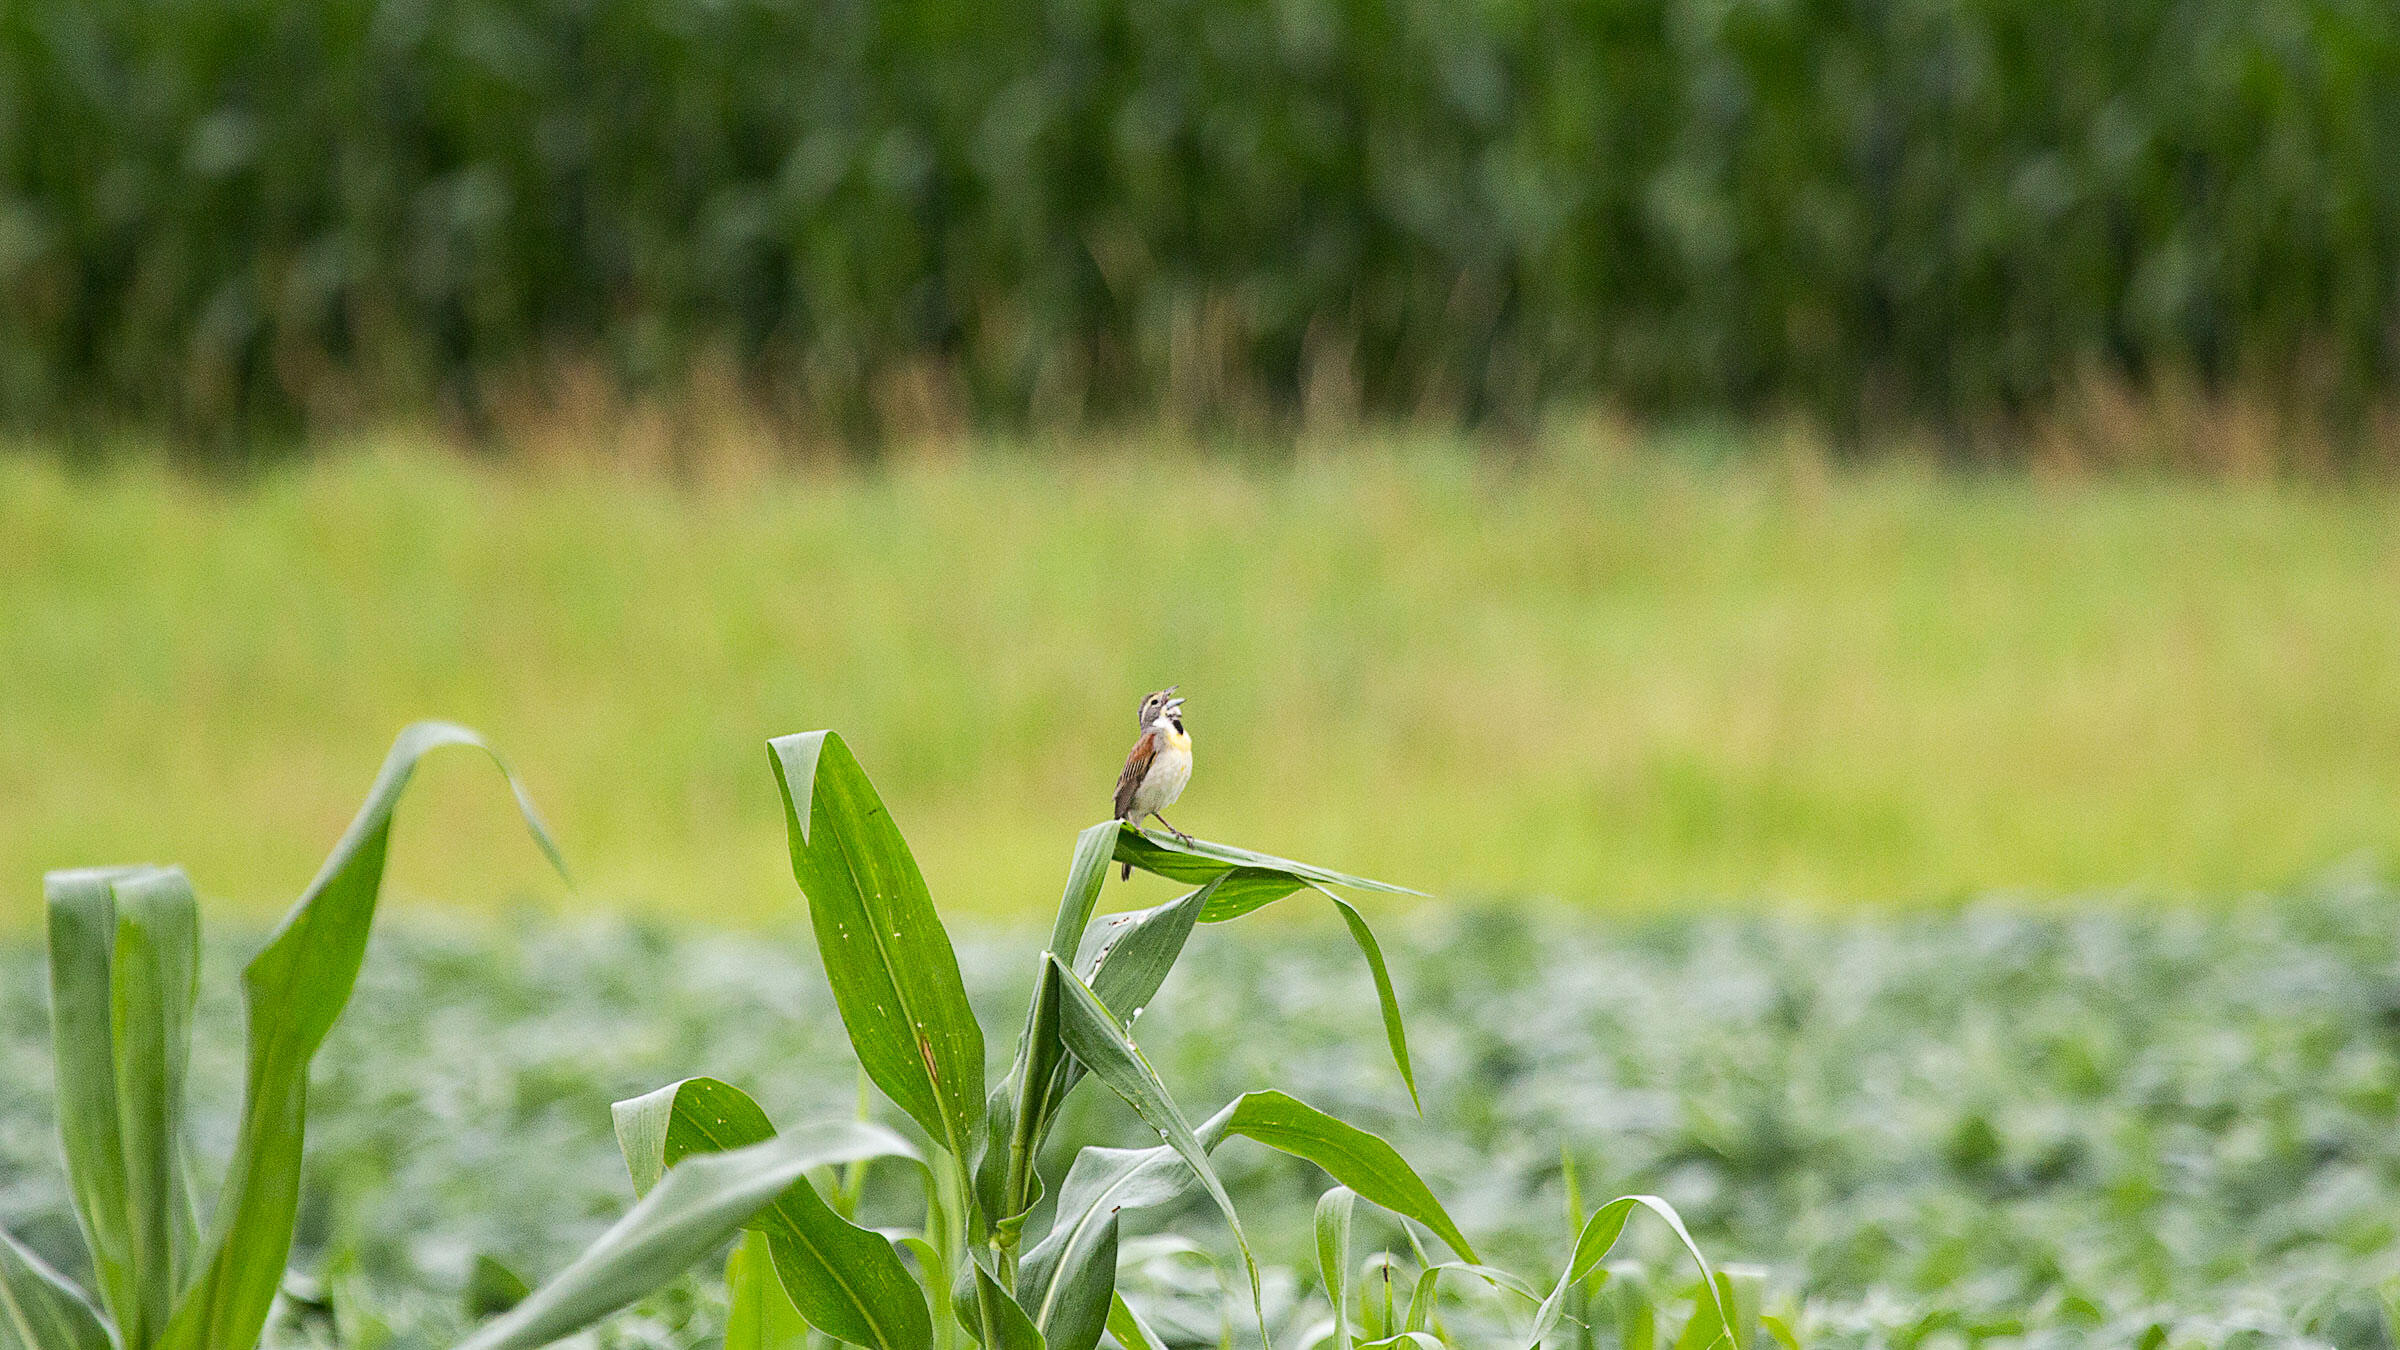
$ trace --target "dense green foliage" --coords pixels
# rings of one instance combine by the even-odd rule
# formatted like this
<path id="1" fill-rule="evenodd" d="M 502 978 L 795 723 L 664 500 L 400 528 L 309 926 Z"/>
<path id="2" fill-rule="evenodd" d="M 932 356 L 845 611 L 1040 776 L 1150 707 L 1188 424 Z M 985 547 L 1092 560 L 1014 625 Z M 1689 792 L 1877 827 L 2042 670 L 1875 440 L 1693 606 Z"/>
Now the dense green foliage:
<path id="1" fill-rule="evenodd" d="M 1139 411 L 1197 417 L 1296 408 L 1513 418 L 1563 394 L 1673 411 L 1798 407 L 1832 417 L 2004 415 L 2089 368 L 2139 381 L 2182 371 L 2340 410 L 2392 381 L 2400 306 L 2400 9 L 2371 0 L 1902 0 L 1894 4 L 1622 0 L 1618 3 L 1059 0 L 987 7 L 948 0 L 250 0 L 242 4 L 34 1 L 0 8 L 0 421 L 95 417 L 202 431 L 446 406 L 475 422 L 518 380 L 586 362 L 637 395 L 673 387 L 698 366 L 741 371 L 754 401 L 821 433 L 952 418 L 1062 423 Z"/>
<path id="2" fill-rule="evenodd" d="M 1675 1201 L 1709 1250 L 1763 1263 L 1766 1308 L 1799 1306 L 1808 1346 L 1911 1345 L 1928 1332 L 2026 1329 L 2024 1344 L 2133 1346 L 2157 1322 L 2172 1346 L 2291 1343 L 2384 1348 L 2376 1288 L 2400 1239 L 2400 1051 L 2394 1039 L 2400 896 L 2384 888 L 2331 885 L 2226 911 L 1976 909 L 1953 915 L 1830 922 L 1691 917 L 1612 932 L 1570 915 L 1479 909 L 1384 934 L 1410 1020 L 1427 1115 L 1417 1121 L 1376 1053 L 1377 1015 L 1348 938 L 1332 923 L 1302 932 L 1202 932 L 1142 1022 L 1150 1058 L 1194 1100 L 1219 1100 L 1269 1077 L 1391 1139 L 1421 1170 L 1489 1261 L 1556 1267 L 1567 1242 L 1558 1140 L 1576 1160 L 1585 1195 L 1652 1189 Z M 481 936 L 405 927 L 383 934 L 319 1068 L 298 1279 L 270 1343 L 445 1348 L 463 1328 L 457 1295 L 478 1250 L 526 1271 L 553 1270 L 624 1207 L 626 1175 L 601 1101 L 701 1068 L 751 1090 L 779 1121 L 845 1115 L 856 1091 L 831 998 L 804 943 L 660 929 L 528 928 Z M 78 1246 L 48 1127 L 46 1015 L 37 950 L 18 945 L 0 960 L 0 1219 L 62 1263 Z M 1198 1194 L 1126 1222 L 1128 1294 L 1183 1345 L 1247 1320 L 1247 1294 L 1209 1200 Z M 1321 1182 L 1300 1161 L 1255 1149 L 1223 1154 L 1223 1175 L 1270 1270 L 1266 1298 L 1279 1329 L 1310 1321 L 1309 1215 Z M 208 961 L 194 1047 L 195 1113 L 205 1156 L 223 1156 L 239 1051 L 227 953 Z M 726 1315 L 712 1279 L 683 1287 L 610 1324 L 601 1343 L 630 1350 L 706 1344 Z M 970 935 L 959 947 L 969 992 L 986 1026 L 1022 1018 L 1021 973 L 1041 939 L 1029 931 Z M 1157 1138 L 1088 1092 L 1063 1130 L 1138 1146 Z M 1168 1230 L 1206 1237 L 1218 1271 L 1154 1239 Z M 1651 1278 L 1677 1275 L 1658 1236 L 1637 1231 Z M 1393 1239 L 1361 1210 L 1354 1251 L 1371 1255 Z M 1610 1316 L 1595 1344 L 1620 1343 Z"/>

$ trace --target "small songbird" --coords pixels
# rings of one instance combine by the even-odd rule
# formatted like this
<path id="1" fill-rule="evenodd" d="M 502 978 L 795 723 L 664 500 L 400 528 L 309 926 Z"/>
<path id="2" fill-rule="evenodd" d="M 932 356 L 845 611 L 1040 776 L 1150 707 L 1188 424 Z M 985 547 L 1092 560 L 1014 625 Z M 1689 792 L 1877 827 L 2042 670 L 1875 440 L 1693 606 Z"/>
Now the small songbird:
<path id="1" fill-rule="evenodd" d="M 1189 780 L 1193 764 L 1191 739 L 1185 730 L 1182 715 L 1183 699 L 1175 696 L 1177 685 L 1146 696 L 1138 713 L 1142 734 L 1129 755 L 1115 787 L 1114 810 L 1117 820 L 1138 827 L 1144 819 L 1154 817 L 1183 843 L 1192 840 L 1158 813 L 1176 802 Z M 1130 879 L 1131 863 L 1123 868 L 1123 878 Z"/>

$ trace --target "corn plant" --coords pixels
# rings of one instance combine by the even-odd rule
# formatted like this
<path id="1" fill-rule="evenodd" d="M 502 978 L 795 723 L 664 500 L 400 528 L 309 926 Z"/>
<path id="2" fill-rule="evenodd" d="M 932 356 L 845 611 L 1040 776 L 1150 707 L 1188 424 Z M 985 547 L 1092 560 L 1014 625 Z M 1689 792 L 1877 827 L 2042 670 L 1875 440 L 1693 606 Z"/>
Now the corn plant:
<path id="1" fill-rule="evenodd" d="M 434 748 L 459 744 L 490 750 L 470 730 L 419 722 L 398 735 L 358 814 L 279 928 L 243 971 L 248 1066 L 234 1149 L 211 1213 L 204 1220 L 185 1135 L 185 1091 L 197 984 L 199 927 L 194 889 L 181 868 L 144 865 L 57 871 L 46 876 L 57 1116 L 72 1200 L 90 1255 L 95 1288 L 84 1292 L 7 1234 L 0 1232 L 0 1350 L 249 1350 L 257 1343 L 283 1278 L 297 1211 L 311 1061 L 347 1003 L 361 966 L 381 884 L 395 807 L 419 759 Z M 561 860 L 521 786 L 509 775 L 523 817 L 554 866 Z"/>
<path id="2" fill-rule="evenodd" d="M 1170 841 L 1109 820 L 1081 832 L 1009 1068 L 993 1082 L 950 941 L 902 835 L 851 752 L 837 734 L 817 732 L 771 740 L 769 757 L 783 796 L 791 858 L 837 1009 L 865 1075 L 914 1128 L 914 1138 L 868 1120 L 837 1121 L 778 1131 L 748 1094 L 715 1078 L 690 1078 L 615 1105 L 616 1130 L 639 1200 L 623 1218 L 557 1275 L 470 1336 L 462 1350 L 528 1350 L 577 1331 L 651 1291 L 740 1236 L 727 1261 L 730 1350 L 785 1350 L 814 1330 L 869 1350 L 952 1350 L 962 1332 L 988 1350 L 1093 1350 L 1106 1333 L 1124 1350 L 1159 1350 L 1164 1342 L 1117 1290 L 1121 1215 L 1179 1198 L 1196 1185 L 1221 1213 L 1241 1256 L 1261 1339 L 1272 1346 L 1251 1243 L 1211 1155 L 1236 1135 L 1310 1161 L 1337 1183 L 1319 1207 L 1318 1246 L 1335 1350 L 1417 1350 L 1439 1344 L 1439 1276 L 1453 1270 L 1523 1296 L 1533 1307 L 1532 1344 L 1551 1334 L 1636 1210 L 1655 1211 L 1688 1249 L 1716 1315 L 1694 1349 L 1733 1337 L 1721 1285 L 1671 1209 L 1653 1197 L 1621 1197 L 1589 1216 L 1558 1286 L 1547 1294 L 1486 1265 L 1419 1175 L 1387 1141 L 1277 1090 L 1250 1091 L 1195 1126 L 1130 1033 L 1199 924 L 1231 921 L 1304 891 L 1331 900 L 1365 957 L 1382 1009 L 1392 1056 L 1414 1101 L 1406 1035 L 1379 947 L 1361 913 L 1333 889 L 1389 893 L 1402 888 L 1216 843 Z M 1036 1233 L 1046 1185 L 1036 1165 L 1067 1096 L 1086 1076 L 1100 1081 L 1160 1137 L 1156 1147 L 1080 1149 Z M 1383 1314 L 1350 1322 L 1349 1235 L 1357 1198 L 1390 1212 L 1423 1265 L 1403 1314 L 1386 1291 Z M 1155 908 L 1094 918 L 1108 869 L 1118 862 L 1195 887 Z M 922 1196 L 921 1223 L 898 1231 L 861 1227 L 855 1208 L 870 1165 Z M 1447 1262 L 1425 1256 L 1419 1230 L 1450 1249 Z"/>

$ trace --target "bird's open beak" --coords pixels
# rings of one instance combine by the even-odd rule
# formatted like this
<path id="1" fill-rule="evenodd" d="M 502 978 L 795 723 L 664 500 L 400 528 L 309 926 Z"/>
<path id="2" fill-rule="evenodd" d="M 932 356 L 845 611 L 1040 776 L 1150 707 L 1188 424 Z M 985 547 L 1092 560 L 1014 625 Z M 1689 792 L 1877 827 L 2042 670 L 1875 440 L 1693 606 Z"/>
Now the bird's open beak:
<path id="1" fill-rule="evenodd" d="M 1171 714 L 1179 712 L 1185 702 L 1184 698 L 1177 697 L 1169 699 L 1165 706 L 1165 711 Z"/>

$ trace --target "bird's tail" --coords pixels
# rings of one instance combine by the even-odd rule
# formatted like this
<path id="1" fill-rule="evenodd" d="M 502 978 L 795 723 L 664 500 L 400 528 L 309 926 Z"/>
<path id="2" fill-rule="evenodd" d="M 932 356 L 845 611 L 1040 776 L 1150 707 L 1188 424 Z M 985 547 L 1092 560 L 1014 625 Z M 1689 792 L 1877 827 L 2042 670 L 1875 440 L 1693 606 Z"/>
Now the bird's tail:
<path id="1" fill-rule="evenodd" d="M 1129 861 L 1122 866 L 1122 875 L 1121 879 L 1129 881 L 1132 868 Z"/>

